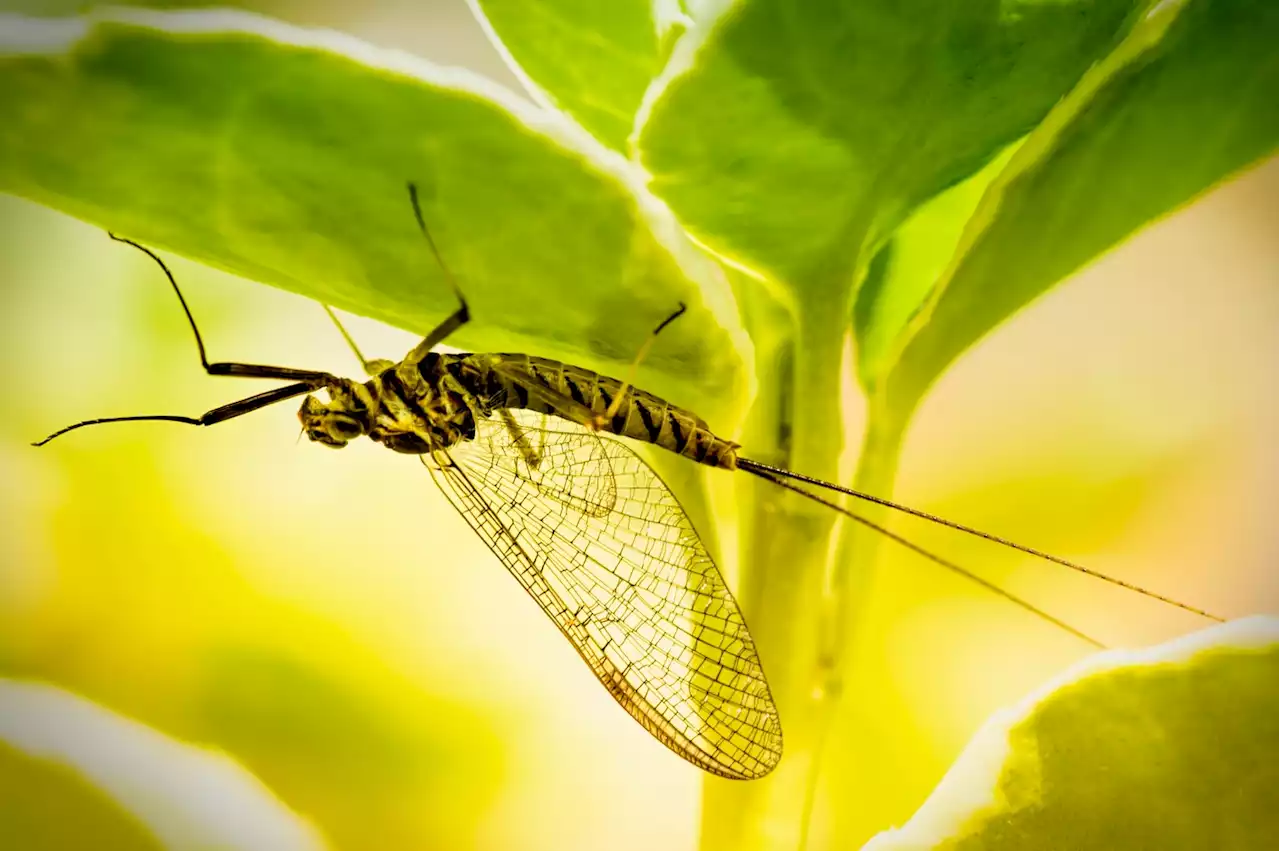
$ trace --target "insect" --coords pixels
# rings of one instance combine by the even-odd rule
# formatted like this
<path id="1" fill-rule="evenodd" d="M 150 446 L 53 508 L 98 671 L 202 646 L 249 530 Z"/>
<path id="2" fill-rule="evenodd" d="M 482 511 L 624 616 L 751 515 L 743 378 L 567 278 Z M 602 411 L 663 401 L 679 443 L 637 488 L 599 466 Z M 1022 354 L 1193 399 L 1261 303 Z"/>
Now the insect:
<path id="1" fill-rule="evenodd" d="M 417 224 L 460 305 L 399 362 L 365 358 L 331 309 L 325 308 L 369 375 L 363 382 L 322 372 L 258 364 L 209 361 L 196 321 L 171 272 L 154 252 L 126 238 L 111 237 L 139 249 L 158 263 L 177 295 L 195 337 L 203 368 L 210 375 L 286 380 L 291 383 L 213 409 L 200 416 L 144 415 L 91 419 L 62 428 L 35 446 L 85 426 L 132 421 L 162 421 L 209 426 L 303 395 L 298 416 L 309 440 L 336 449 L 364 436 L 394 451 L 417 456 L 450 502 L 546 613 L 620 705 L 666 747 L 706 771 L 729 778 L 754 779 L 769 773 L 781 758 L 783 740 L 780 720 L 756 648 L 737 603 L 678 501 L 643 459 L 617 437 L 652 444 L 701 464 L 728 470 L 743 470 L 829 507 L 999 594 L 1093 644 L 1100 643 L 1012 594 L 804 486 L 866 500 L 1034 555 L 1213 619 L 1208 613 L 1039 551 L 902 505 L 740 456 L 740 445 L 716 435 L 699 416 L 622 381 L 560 362 L 522 354 L 440 353 L 433 349 L 470 319 L 467 304 L 425 224 L 414 185 L 408 191 Z M 636 357 L 637 364 L 659 333 L 685 310 L 683 305 L 654 330 Z"/>

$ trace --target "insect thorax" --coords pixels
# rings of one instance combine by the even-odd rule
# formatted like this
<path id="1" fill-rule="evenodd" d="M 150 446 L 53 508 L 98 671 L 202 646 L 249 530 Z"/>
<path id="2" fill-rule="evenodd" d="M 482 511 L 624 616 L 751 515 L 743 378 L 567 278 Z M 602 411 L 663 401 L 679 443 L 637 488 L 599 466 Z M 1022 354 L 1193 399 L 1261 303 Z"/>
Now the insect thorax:
<path id="1" fill-rule="evenodd" d="M 363 435 L 395 451 L 410 454 L 423 454 L 453 446 L 460 441 L 474 437 L 478 401 L 448 371 L 439 368 L 441 359 L 454 357 L 432 353 L 420 364 L 402 362 L 389 367 L 363 383 L 344 378 L 326 388 L 329 398 L 326 403 L 313 395 L 306 398 L 298 413 L 308 439 L 338 449 Z"/>

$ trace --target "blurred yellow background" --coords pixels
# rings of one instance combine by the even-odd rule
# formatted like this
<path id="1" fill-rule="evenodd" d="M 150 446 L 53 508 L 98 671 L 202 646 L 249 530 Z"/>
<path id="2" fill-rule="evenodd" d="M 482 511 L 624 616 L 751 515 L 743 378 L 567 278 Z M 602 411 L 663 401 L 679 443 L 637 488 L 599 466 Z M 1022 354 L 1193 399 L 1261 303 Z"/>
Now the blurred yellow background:
<path id="1" fill-rule="evenodd" d="M 338 454 L 299 440 L 294 402 L 206 430 L 166 424 L 117 425 L 80 432 L 38 451 L 29 442 L 80 418 L 138 413 L 197 413 L 266 386 L 204 376 L 177 302 L 150 260 L 91 227 L 15 198 L 0 197 L 0 380 L 7 398 L 0 439 L 0 677 L 51 682 L 176 739 L 229 754 L 339 849 L 638 849 L 695 847 L 702 775 L 657 744 L 619 708 L 432 485 L 421 465 L 363 441 Z M 1277 171 L 1274 159 L 1131 240 L 1032 306 L 975 348 L 947 374 L 919 412 L 905 449 L 896 498 L 1052 551 L 1227 616 L 1276 611 Z M 1088 651 L 1072 638 L 930 565 L 886 547 L 831 757 L 866 765 L 857 787 L 830 790 L 819 806 L 817 839 L 851 801 L 865 832 L 905 820 L 983 719 Z M 189 300 L 213 358 L 360 373 L 318 304 L 166 256 Z M 1150 644 L 1202 626 L 1198 619 L 1046 565 L 988 549 L 957 535 L 900 522 L 894 528 L 963 563 L 975 565 L 1077 626 L 1115 644 Z M 470 66 L 512 84 L 461 3 L 273 4 L 264 10 L 297 23 L 332 25 L 375 42 Z M 100 819 L 69 777 L 33 781 L 46 769 L 0 745 L 0 796 L 72 821 L 59 828 L 108 848 Z M 399 358 L 415 341 L 408 334 L 356 318 L 349 326 L 368 356 Z M 0 835 L 17 817 L 0 802 Z"/>

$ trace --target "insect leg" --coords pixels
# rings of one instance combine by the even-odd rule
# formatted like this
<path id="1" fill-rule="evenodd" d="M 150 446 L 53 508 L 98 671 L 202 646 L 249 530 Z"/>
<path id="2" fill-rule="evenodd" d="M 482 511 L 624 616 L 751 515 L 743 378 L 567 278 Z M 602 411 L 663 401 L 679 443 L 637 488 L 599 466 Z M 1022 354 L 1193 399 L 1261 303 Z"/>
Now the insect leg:
<path id="1" fill-rule="evenodd" d="M 359 349 L 353 338 L 345 328 L 332 308 L 328 304 L 322 305 L 329 317 L 337 327 L 340 333 L 359 361 L 367 375 L 374 376 L 393 366 L 394 362 L 387 359 L 366 359 Z"/>
<path id="2" fill-rule="evenodd" d="M 403 361 L 406 363 L 417 364 L 437 345 L 470 320 L 469 309 L 466 301 L 456 280 L 445 263 L 427 227 L 421 209 L 416 185 L 410 181 L 408 188 L 411 203 L 417 224 L 440 267 L 448 284 L 459 302 L 459 308 L 426 336 Z"/>
<path id="3" fill-rule="evenodd" d="M 195 337 L 202 366 L 209 375 L 267 378 L 313 382 L 315 387 L 337 379 L 324 372 L 266 365 L 225 362 L 210 363 L 207 358 L 205 346 L 191 311 L 172 274 L 159 256 L 149 249 L 132 240 L 107 232 L 111 239 L 132 246 L 150 257 L 164 272 L 180 302 Z"/>
<path id="4" fill-rule="evenodd" d="M 629 390 L 633 386 L 637 368 L 647 355 L 658 335 L 672 322 L 687 310 L 687 306 L 681 301 L 677 310 L 657 325 L 639 349 L 629 369 L 627 378 L 623 381 L 621 389 L 616 395 L 604 414 L 594 415 L 589 426 L 597 430 L 604 428 L 621 409 Z"/>
<path id="5" fill-rule="evenodd" d="M 211 425 L 243 415 L 259 409 L 312 391 L 318 386 L 309 382 L 299 382 L 235 401 L 211 410 L 196 418 L 177 415 L 139 415 L 94 419 L 80 422 L 61 429 L 32 445 L 38 447 L 46 444 L 55 438 L 74 430 L 87 426 L 118 422 L 161 421 L 203 426 Z"/>
<path id="6" fill-rule="evenodd" d="M 534 450 L 536 455 L 540 458 L 545 449 L 547 440 L 546 422 L 548 417 L 544 414 L 540 414 L 540 420 L 541 426 L 538 432 L 538 448 Z"/>
<path id="7" fill-rule="evenodd" d="M 539 451 L 534 449 L 529 442 L 527 434 L 520 427 L 508 409 L 500 409 L 499 414 L 514 444 L 527 464 L 532 469 L 537 469 L 541 460 Z"/>

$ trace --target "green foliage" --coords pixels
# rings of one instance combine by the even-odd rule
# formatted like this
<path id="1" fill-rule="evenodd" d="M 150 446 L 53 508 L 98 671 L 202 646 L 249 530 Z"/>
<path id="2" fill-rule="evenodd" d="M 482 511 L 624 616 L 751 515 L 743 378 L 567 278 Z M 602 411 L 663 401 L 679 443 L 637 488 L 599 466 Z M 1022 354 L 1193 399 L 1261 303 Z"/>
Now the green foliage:
<path id="1" fill-rule="evenodd" d="M 1194 198 L 1216 182 L 1269 154 L 1276 146 L 1277 104 L 1277 59 L 1274 41 L 1262 35 L 1277 28 L 1277 5 L 1256 0 L 1191 1 L 1162 7 L 1145 17 L 1122 46 L 1080 84 L 1027 139 L 969 219 L 964 238 L 913 325 L 904 329 L 901 358 L 884 381 L 890 415 L 904 420 L 929 385 L 957 355 L 1016 310 L 1145 223 Z M 912 286 L 910 271 L 898 277 L 891 270 L 878 286 L 865 289 L 863 299 L 892 298 L 897 287 Z M 906 256 L 915 246 L 908 235 L 897 253 Z M 864 380 L 874 389 L 877 376 L 864 374 Z"/>
<path id="2" fill-rule="evenodd" d="M 87 781 L 72 768 L 52 761 L 28 757 L 0 743 L 0 835 L 20 840 L 27 851 L 61 851 L 65 849 L 91 847 L 105 851 L 159 851 L 162 847 L 136 819 L 123 810 L 97 786 Z"/>
<path id="3" fill-rule="evenodd" d="M 915 209 L 871 259 L 864 279 L 858 290 L 854 314 L 854 331 L 859 344 L 857 365 L 860 383 L 866 388 L 876 387 L 891 369 L 907 325 L 930 295 L 949 265 L 957 244 L 990 185 L 1008 164 L 1010 156 L 1020 143 L 1014 143 L 979 172 L 948 188 Z"/>
<path id="4" fill-rule="evenodd" d="M 0 708 L 5 716 L 0 728 L 0 785 L 6 790 L 0 810 L 0 824 L 7 839 L 19 839 L 23 848 L 102 848 L 106 849 L 221 848 L 231 851 L 320 851 L 323 845 L 313 828 L 240 767 L 225 757 L 176 741 L 61 690 L 41 684 L 0 679 Z M 233 807 L 237 818 L 227 819 L 221 809 Z"/>
<path id="5" fill-rule="evenodd" d="M 1276 6 L 1257 0 L 1184 0 L 1152 6 L 1127 0 L 1027 0 L 961 4 L 763 0 L 680 3 L 472 0 L 545 109 L 533 109 L 485 82 L 340 38 L 243 17 L 122 12 L 54 23 L 0 17 L 0 188 L 228 271 L 423 333 L 453 307 L 451 294 L 414 226 L 403 187 L 411 179 L 425 188 L 425 215 L 477 318 L 452 343 L 497 350 L 526 350 L 599 368 L 627 363 L 647 330 L 682 300 L 692 308 L 655 346 L 638 383 L 697 410 L 728 434 L 748 401 L 749 365 L 762 392 L 743 433 L 752 456 L 833 478 L 847 428 L 840 384 L 845 337 L 852 332 L 869 409 L 857 485 L 890 496 L 899 446 L 917 402 L 948 365 L 992 328 L 1095 256 L 1276 148 Z M 769 779 L 730 787 L 709 780 L 702 841 L 708 849 L 802 843 L 823 749 L 870 579 L 874 547 L 844 531 L 831 560 L 834 517 L 776 491 L 745 489 L 738 588 L 782 712 L 789 756 Z M 291 726 L 303 696 L 252 708 L 210 701 L 209 724 L 238 731 L 242 751 L 310 750 L 335 730 L 370 725 L 362 709 L 287 662 L 252 656 L 211 666 L 232 693 L 252 694 L 257 677 L 328 705 L 309 725 Z M 1169 686 L 1114 674 L 1100 691 L 1067 690 L 1019 730 L 1065 754 L 1080 743 L 1128 736 L 1125 707 L 1174 704 Z M 1272 666 L 1186 667 L 1225 695 L 1201 721 L 1216 732 L 1233 724 L 1232 706 L 1275 706 L 1257 695 Z M 371 732 L 359 746 L 383 767 L 416 777 L 417 763 L 394 760 L 395 743 Z M 857 767 L 855 758 L 827 767 L 834 800 Z M 694 248 L 680 227 L 736 268 L 729 276 Z M 305 788 L 305 778 L 273 775 L 266 757 L 261 768 L 275 786 Z M 1052 790 L 1089 796 L 1089 783 L 1067 777 Z M 1149 794 L 1178 806 L 1186 790 L 1151 787 Z M 341 828 L 356 836 L 359 814 L 344 812 Z M 737 318 L 741 312 L 756 344 L 756 362 Z M 838 834 L 834 841 L 850 847 L 866 835 Z M 1188 759 L 1207 737 L 1186 736 Z M 1247 734 L 1274 743 L 1274 726 Z"/>
<path id="6" fill-rule="evenodd" d="M 758 272 L 792 315 L 791 339 L 770 344 L 756 368 L 764 395 L 749 430 L 751 450 L 810 474 L 833 476 L 843 428 L 838 381 L 843 335 L 852 328 L 858 351 L 858 375 L 871 404 L 856 484 L 874 493 L 891 493 L 897 450 L 915 404 L 951 361 L 993 327 L 1091 258 L 1275 148 L 1275 9 L 1260 2 L 1147 4 L 1127 2 L 1021 2 L 1000 5 L 742 1 L 717 16 L 701 13 L 644 99 L 634 143 L 653 190 L 668 202 L 689 231 L 721 256 Z M 875 541 L 846 529 L 830 569 L 825 539 L 832 521 L 764 492 L 750 502 L 753 521 L 743 534 L 742 596 L 784 716 L 790 757 L 771 778 L 745 789 L 709 788 L 703 846 L 743 848 L 805 818 L 804 774 L 810 774 L 844 675 L 845 652 L 867 591 Z M 512 55 L 542 52 L 519 28 L 495 27 Z M 856 761 L 832 767 L 834 795 L 857 770 Z M 777 329 L 750 322 L 754 340 L 777 337 Z M 547 75 L 531 72 L 544 88 L 556 85 Z M 740 304 L 758 297 L 739 286 Z"/>
<path id="7" fill-rule="evenodd" d="M 944 781 L 908 825 L 875 838 L 863 851 L 998 851 L 1046 848 L 1266 849 L 1278 845 L 1274 806 L 1278 782 L 1275 756 L 1279 738 L 1276 622 L 1272 617 L 1228 623 L 1142 652 L 1118 652 L 1094 657 L 1016 709 L 999 714 L 977 735 Z"/>
<path id="8" fill-rule="evenodd" d="M 630 362 L 645 333 L 683 301 L 691 307 L 647 365 L 647 381 L 689 398 L 701 398 L 729 420 L 745 386 L 729 294 L 717 269 L 691 249 L 660 205 L 642 191 L 619 158 L 567 123 L 528 108 L 485 81 L 401 55 L 381 54 L 358 42 L 231 13 L 121 12 L 53 23 L 18 17 L 0 20 L 0 189 L 53 205 L 154 247 L 423 333 L 455 307 L 453 297 L 415 226 L 404 184 L 411 179 L 424 187 L 424 216 L 480 321 L 465 328 L 452 343 L 484 350 L 521 350 L 615 367 Z"/>
<path id="9" fill-rule="evenodd" d="M 555 108 L 564 110 L 608 147 L 625 152 L 640 103 L 652 79 L 660 72 L 664 59 L 663 46 L 682 30 L 675 21 L 656 22 L 653 17 L 659 5 L 646 0 L 612 0 L 606 4 L 592 0 L 560 0 L 532 3 L 515 0 L 474 0 L 474 5 L 498 34 L 514 68 Z"/>
<path id="10" fill-rule="evenodd" d="M 810 289 L 831 308 L 842 303 L 853 289 L 855 262 L 862 249 L 887 235 L 910 209 L 973 171 L 1004 146 L 1031 129 L 1089 65 L 1109 49 L 1132 6 L 1129 0 L 1022 3 L 1010 15 L 989 4 L 808 2 L 759 0 L 739 4 L 689 57 L 681 44 L 688 68 L 671 79 L 654 104 L 639 138 L 642 162 L 653 175 L 653 188 L 670 202 L 687 227 L 717 250 L 776 278 L 805 296 Z"/>

